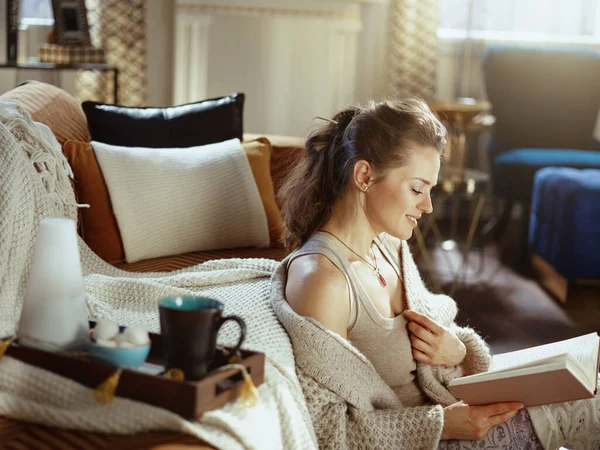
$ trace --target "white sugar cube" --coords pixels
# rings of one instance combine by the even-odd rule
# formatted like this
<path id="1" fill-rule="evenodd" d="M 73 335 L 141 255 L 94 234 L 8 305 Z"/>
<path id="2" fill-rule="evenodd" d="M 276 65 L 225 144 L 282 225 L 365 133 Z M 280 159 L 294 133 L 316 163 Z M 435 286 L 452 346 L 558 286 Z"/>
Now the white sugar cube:
<path id="1" fill-rule="evenodd" d="M 150 342 L 149 337 L 147 330 L 144 326 L 140 325 L 137 325 L 126 328 L 123 333 L 127 341 L 128 341 L 135 346 L 139 346 L 146 345 Z"/>
<path id="2" fill-rule="evenodd" d="M 115 343 L 116 341 L 117 346 L 121 347 L 122 345 L 120 344 L 127 342 L 128 342 L 127 338 L 124 333 L 119 333 L 114 339 Z"/>
<path id="3" fill-rule="evenodd" d="M 93 337 L 98 340 L 110 340 L 119 334 L 119 328 L 117 324 L 111 321 L 107 320 L 99 320 L 94 328 L 92 332 Z"/>

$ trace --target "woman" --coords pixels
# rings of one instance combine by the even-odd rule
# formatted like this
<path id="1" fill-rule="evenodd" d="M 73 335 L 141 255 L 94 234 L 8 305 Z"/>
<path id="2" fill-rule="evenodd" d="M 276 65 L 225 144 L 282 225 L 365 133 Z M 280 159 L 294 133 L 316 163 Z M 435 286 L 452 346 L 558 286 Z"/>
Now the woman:
<path id="1" fill-rule="evenodd" d="M 529 415 L 520 403 L 503 403 L 485 406 L 469 406 L 456 400 L 445 386 L 452 378 L 488 370 L 490 356 L 486 344 L 472 330 L 455 326 L 456 306 L 448 296 L 430 294 L 423 285 L 406 244 L 422 215 L 432 213 L 431 191 L 437 181 L 447 131 L 426 104 L 418 99 L 387 101 L 342 110 L 307 139 L 305 156 L 280 190 L 285 246 L 295 251 L 282 263 L 281 288 L 285 301 L 273 304 L 293 343 L 298 373 L 321 447 L 426 448 L 491 448 L 512 444 L 516 448 L 542 448 Z M 539 433 L 549 434 L 547 430 L 536 423 Z"/>

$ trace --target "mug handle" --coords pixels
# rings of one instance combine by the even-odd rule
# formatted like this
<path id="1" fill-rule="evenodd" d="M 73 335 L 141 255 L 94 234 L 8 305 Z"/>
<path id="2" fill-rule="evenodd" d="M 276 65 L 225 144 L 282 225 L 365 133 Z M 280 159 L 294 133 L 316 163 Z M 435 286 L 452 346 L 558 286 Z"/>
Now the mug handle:
<path id="1" fill-rule="evenodd" d="M 244 320 L 240 317 L 235 315 L 228 316 L 222 317 L 221 322 L 219 328 L 227 321 L 235 321 L 239 325 L 240 329 L 240 337 L 238 343 L 233 347 L 231 351 L 233 354 L 237 353 L 240 349 L 245 339 L 246 335 L 246 325 Z"/>

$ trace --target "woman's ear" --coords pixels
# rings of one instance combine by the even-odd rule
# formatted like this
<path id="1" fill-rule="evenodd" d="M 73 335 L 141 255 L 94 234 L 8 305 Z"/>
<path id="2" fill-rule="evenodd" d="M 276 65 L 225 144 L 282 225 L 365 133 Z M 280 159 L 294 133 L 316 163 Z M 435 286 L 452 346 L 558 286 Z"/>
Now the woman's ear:
<path id="1" fill-rule="evenodd" d="M 353 182 L 358 189 L 365 192 L 372 183 L 372 181 L 374 178 L 373 169 L 367 160 L 359 160 L 354 164 Z"/>

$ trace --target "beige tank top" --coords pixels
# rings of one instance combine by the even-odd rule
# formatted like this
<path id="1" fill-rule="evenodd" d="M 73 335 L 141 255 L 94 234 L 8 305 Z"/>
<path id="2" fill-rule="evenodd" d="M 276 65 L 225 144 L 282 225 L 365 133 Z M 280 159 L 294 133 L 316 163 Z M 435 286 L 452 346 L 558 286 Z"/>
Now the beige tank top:
<path id="1" fill-rule="evenodd" d="M 326 233 L 317 231 L 302 248 L 296 251 L 287 264 L 299 256 L 309 254 L 321 254 L 328 258 L 345 276 L 350 290 L 350 314 L 347 334 L 348 340 L 368 358 L 384 381 L 392 388 L 404 406 L 418 406 L 426 403 L 427 398 L 418 385 L 416 374 L 416 362 L 413 358 L 406 320 L 401 314 L 391 319 L 381 315 L 368 296 L 350 263 L 344 255 L 345 249 L 334 237 Z M 398 276 L 402 279 L 398 253 L 389 242 L 376 238 L 375 242 L 381 252 L 393 266 Z"/>

